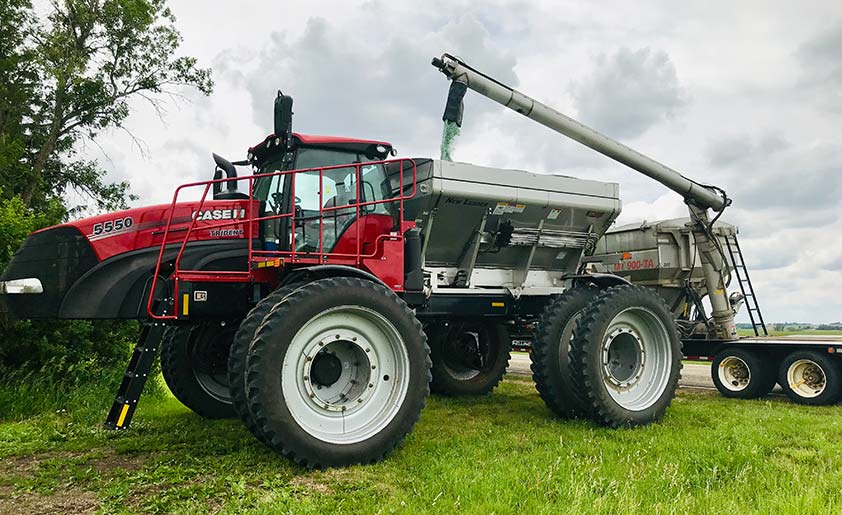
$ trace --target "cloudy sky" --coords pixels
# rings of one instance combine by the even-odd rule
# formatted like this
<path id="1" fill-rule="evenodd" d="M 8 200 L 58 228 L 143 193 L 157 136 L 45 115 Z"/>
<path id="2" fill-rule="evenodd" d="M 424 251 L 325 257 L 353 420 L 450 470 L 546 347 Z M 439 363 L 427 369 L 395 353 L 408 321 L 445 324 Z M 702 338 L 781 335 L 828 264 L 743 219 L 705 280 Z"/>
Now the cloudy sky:
<path id="1" fill-rule="evenodd" d="M 187 92 L 187 101 L 168 101 L 164 121 L 141 103 L 126 125 L 143 143 L 140 147 L 122 132 L 108 133 L 85 151 L 100 160 L 114 179 L 128 179 L 140 205 L 169 200 L 176 184 L 211 177 L 211 151 L 236 160 L 271 130 L 271 105 L 279 88 L 295 97 L 295 129 L 300 132 L 384 139 L 393 143 L 402 156 L 438 156 L 446 81 L 428 62 L 445 51 L 461 56 L 480 69 L 703 182 L 719 185 L 735 200 L 723 219 L 740 226 L 743 247 L 767 321 L 842 321 L 842 46 L 842 1 L 709 1 L 662 2 L 502 1 L 335 1 L 283 2 L 175 0 L 171 2 L 184 38 L 182 50 L 213 68 L 216 90 L 208 99 Z M 665 188 L 476 95 L 468 93 L 464 126 L 453 157 L 461 161 L 620 182 L 624 207 L 620 223 L 685 216 L 682 199 Z"/>

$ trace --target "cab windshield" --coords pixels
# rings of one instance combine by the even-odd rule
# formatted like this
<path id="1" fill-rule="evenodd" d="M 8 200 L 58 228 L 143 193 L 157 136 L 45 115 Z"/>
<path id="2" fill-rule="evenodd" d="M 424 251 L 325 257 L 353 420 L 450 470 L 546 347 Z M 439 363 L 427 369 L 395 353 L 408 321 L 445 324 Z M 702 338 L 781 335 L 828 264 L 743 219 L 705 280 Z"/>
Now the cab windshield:
<path id="1" fill-rule="evenodd" d="M 344 232 L 356 218 L 356 208 L 341 209 L 340 206 L 357 204 L 358 193 L 361 198 L 358 202 L 370 202 L 387 199 L 392 195 L 383 164 L 367 164 L 360 167 L 361 184 L 357 186 L 356 166 L 341 167 L 322 171 L 320 182 L 319 169 L 347 164 L 366 163 L 376 159 L 353 152 L 313 148 L 301 148 L 297 150 L 293 170 L 316 169 L 295 174 L 295 203 L 296 219 L 302 222 L 296 226 L 296 250 L 313 251 L 319 248 L 319 226 L 322 226 L 323 248 L 326 253 L 330 251 Z M 286 174 L 256 179 L 254 189 L 254 197 L 266 202 L 266 211 L 276 214 L 290 211 L 290 207 L 284 207 L 284 190 L 291 187 L 291 177 Z M 276 220 L 267 230 L 267 249 L 286 240 L 282 235 L 283 229 Z M 286 169 L 280 156 L 261 165 L 256 174 L 269 174 Z M 390 214 L 390 203 L 382 203 L 361 207 L 360 216 L 371 213 Z"/>

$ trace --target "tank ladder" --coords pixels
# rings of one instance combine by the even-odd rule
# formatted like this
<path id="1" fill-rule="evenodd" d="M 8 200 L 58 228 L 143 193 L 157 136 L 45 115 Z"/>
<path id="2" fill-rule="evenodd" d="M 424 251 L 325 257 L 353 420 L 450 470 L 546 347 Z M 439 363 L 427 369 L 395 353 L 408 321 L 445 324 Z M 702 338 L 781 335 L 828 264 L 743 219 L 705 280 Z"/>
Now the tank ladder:
<path id="1" fill-rule="evenodd" d="M 738 240 L 736 235 L 728 235 L 724 238 L 726 243 L 732 266 L 733 273 L 736 277 L 742 294 L 745 300 L 749 317 L 752 325 L 755 336 L 768 336 L 768 332 L 754 291 Z"/>

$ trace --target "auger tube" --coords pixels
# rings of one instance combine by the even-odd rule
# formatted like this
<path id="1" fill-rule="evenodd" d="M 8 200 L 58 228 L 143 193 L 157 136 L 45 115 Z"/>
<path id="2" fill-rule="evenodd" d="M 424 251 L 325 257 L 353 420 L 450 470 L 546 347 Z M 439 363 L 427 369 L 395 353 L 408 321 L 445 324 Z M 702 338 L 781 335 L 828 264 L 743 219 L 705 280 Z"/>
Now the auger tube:
<path id="1" fill-rule="evenodd" d="M 731 203 L 724 192 L 716 188 L 705 186 L 685 177 L 680 173 L 526 95 L 474 69 L 458 58 L 444 53 L 441 58 L 434 58 L 431 63 L 453 82 L 462 83 L 470 89 L 543 125 L 647 176 L 662 184 L 682 196 L 688 205 L 691 217 L 696 224 L 693 235 L 698 243 L 701 262 L 719 338 L 725 340 L 737 339 L 737 335 L 733 309 L 727 296 L 723 271 L 725 265 L 715 244 L 707 235 L 709 220 L 707 209 L 720 212 Z"/>
<path id="2" fill-rule="evenodd" d="M 432 64 L 453 81 L 464 83 L 469 88 L 527 117 L 633 169 L 655 180 L 676 192 L 688 201 L 701 208 L 710 208 L 717 212 L 726 207 L 726 201 L 720 193 L 693 181 L 685 177 L 678 172 L 603 134 L 516 90 L 472 68 L 462 61 L 448 54 L 444 54 L 440 59 L 433 59 Z"/>

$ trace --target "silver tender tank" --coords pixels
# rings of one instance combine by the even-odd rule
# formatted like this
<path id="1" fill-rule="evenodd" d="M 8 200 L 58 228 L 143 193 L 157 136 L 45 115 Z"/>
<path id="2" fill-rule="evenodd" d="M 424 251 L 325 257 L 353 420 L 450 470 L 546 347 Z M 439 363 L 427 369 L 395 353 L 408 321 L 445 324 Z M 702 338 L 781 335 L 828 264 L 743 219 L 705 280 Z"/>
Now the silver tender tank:
<path id="1" fill-rule="evenodd" d="M 600 261 L 610 272 L 622 276 L 637 284 L 658 288 L 663 297 L 669 302 L 678 297 L 685 280 L 689 279 L 694 288 L 704 294 L 704 277 L 693 237 L 693 227 L 689 218 L 679 218 L 652 222 L 633 223 L 609 229 L 597 244 L 594 254 L 588 259 Z M 730 235 L 736 236 L 738 232 L 736 226 L 717 221 L 713 231 L 722 246 L 726 245 L 725 238 Z"/>

